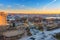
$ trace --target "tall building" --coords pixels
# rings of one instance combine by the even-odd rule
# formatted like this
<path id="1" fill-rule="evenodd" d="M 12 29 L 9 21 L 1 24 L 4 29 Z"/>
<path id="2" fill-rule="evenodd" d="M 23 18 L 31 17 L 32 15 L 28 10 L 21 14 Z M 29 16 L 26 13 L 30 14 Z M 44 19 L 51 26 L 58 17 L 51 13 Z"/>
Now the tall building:
<path id="1" fill-rule="evenodd" d="M 3 12 L 0 12 L 0 25 L 6 25 L 7 24 L 7 20 L 6 17 L 7 19 L 7 14 Z"/>

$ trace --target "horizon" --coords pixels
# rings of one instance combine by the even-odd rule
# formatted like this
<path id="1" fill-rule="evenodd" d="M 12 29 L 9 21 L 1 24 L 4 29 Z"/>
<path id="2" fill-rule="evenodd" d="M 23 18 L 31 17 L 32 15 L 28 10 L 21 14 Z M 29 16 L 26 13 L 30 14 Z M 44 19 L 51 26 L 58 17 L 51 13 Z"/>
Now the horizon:
<path id="1" fill-rule="evenodd" d="M 35 13 L 33 14 L 38 13 L 40 14 L 41 13 L 45 14 L 44 13 L 46 14 L 47 13 L 51 14 L 50 13 L 56 14 L 56 13 L 60 14 L 60 8 L 59 3 L 60 5 L 60 0 L 0 0 L 0 11 L 3 11 L 9 13 Z"/>

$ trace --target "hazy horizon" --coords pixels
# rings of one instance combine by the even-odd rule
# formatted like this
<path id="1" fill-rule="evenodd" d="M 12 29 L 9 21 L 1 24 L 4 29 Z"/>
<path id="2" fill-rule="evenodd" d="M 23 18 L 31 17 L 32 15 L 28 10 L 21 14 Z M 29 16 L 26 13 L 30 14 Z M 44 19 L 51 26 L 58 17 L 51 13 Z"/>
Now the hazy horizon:
<path id="1" fill-rule="evenodd" d="M 37 13 L 41 14 L 40 13 L 44 14 L 45 12 L 45 14 L 48 13 L 53 13 L 54 14 L 59 13 L 60 15 L 60 7 L 59 3 L 60 5 L 60 0 L 0 0 L 0 11 L 2 11 L 10 13 L 35 13 L 33 14 Z"/>

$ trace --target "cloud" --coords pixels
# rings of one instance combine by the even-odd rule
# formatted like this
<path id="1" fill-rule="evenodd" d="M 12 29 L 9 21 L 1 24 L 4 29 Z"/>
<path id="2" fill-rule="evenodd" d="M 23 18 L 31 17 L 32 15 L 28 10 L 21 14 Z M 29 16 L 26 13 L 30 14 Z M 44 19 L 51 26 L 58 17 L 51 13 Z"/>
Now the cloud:
<path id="1" fill-rule="evenodd" d="M 37 3 L 37 6 L 41 5 L 39 4 L 41 3 Z"/>
<path id="2" fill-rule="evenodd" d="M 0 4 L 0 6 L 3 6 L 3 4 Z"/>
<path id="3" fill-rule="evenodd" d="M 48 3 L 48 4 L 43 7 L 43 10 L 49 7 L 49 5 L 50 5 L 57 1 L 58 0 L 52 0 L 52 1 Z"/>
<path id="4" fill-rule="evenodd" d="M 17 4 L 13 5 L 16 7 L 13 8 L 22 9 L 26 8 L 26 6 L 22 4 Z"/>
<path id="5" fill-rule="evenodd" d="M 16 4 L 15 5 L 20 7 L 24 7 L 26 5 Z"/>
<path id="6" fill-rule="evenodd" d="M 4 4 L 0 3 L 0 10 L 4 9 Z"/>
<path id="7" fill-rule="evenodd" d="M 19 6 L 21 4 L 16 4 L 14 5 Z"/>
<path id="8" fill-rule="evenodd" d="M 26 5 L 21 5 L 23 7 Z"/>
<path id="9" fill-rule="evenodd" d="M 7 8 L 11 8 L 12 6 L 11 5 L 7 5 Z"/>
<path id="10" fill-rule="evenodd" d="M 4 8 L 9 10 L 13 8 L 12 7 L 11 5 L 6 5 L 6 8 Z"/>

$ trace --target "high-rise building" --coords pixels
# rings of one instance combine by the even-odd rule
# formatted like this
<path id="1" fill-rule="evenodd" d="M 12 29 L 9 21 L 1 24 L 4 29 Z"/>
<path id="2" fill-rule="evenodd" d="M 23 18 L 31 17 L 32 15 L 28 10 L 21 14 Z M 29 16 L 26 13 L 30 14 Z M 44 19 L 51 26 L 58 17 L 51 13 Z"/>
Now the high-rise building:
<path id="1" fill-rule="evenodd" d="M 6 17 L 7 19 L 7 14 L 3 12 L 0 12 L 0 25 L 6 25 L 7 24 L 7 20 Z"/>

